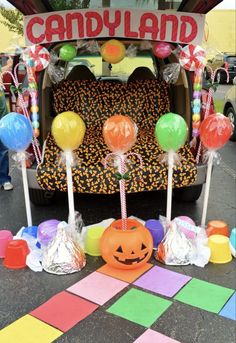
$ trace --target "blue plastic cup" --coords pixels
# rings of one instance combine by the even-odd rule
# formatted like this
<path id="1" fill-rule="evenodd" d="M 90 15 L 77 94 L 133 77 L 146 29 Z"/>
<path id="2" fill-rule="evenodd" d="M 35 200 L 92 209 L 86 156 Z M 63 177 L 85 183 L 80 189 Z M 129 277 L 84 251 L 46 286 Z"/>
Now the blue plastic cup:
<path id="1" fill-rule="evenodd" d="M 153 247 L 155 250 L 164 237 L 164 229 L 162 225 L 159 220 L 154 219 L 150 219 L 146 221 L 145 226 L 148 229 L 152 236 L 153 240 Z"/>
<path id="2" fill-rule="evenodd" d="M 236 257 L 236 228 L 233 228 L 230 235 L 230 246 L 231 252 L 234 257 Z"/>

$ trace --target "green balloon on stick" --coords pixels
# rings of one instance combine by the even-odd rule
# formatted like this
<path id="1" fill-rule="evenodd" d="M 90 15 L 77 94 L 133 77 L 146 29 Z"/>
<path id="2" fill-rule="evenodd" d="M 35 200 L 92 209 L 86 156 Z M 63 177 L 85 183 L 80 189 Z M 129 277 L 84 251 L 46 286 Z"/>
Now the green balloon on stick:
<path id="1" fill-rule="evenodd" d="M 155 129 L 155 136 L 157 140 L 159 145 L 163 150 L 167 152 L 171 151 L 176 151 L 184 145 L 187 137 L 188 129 L 187 125 L 184 119 L 180 115 L 170 112 L 160 117 L 156 124 Z"/>
<path id="2" fill-rule="evenodd" d="M 173 170 L 176 151 L 184 145 L 187 137 L 188 129 L 187 125 L 184 119 L 179 115 L 171 112 L 164 115 L 160 118 L 156 124 L 155 129 L 155 136 L 157 140 L 159 145 L 163 150 L 167 152 L 168 160 L 168 174 L 167 197 L 167 202 L 166 213 L 167 223 L 171 221 L 172 196 L 172 190 Z"/>
<path id="3" fill-rule="evenodd" d="M 60 49 L 59 55 L 60 59 L 64 60 L 65 61 L 71 61 L 75 56 L 76 58 L 77 52 L 77 51 L 75 47 L 69 44 L 64 44 Z"/>

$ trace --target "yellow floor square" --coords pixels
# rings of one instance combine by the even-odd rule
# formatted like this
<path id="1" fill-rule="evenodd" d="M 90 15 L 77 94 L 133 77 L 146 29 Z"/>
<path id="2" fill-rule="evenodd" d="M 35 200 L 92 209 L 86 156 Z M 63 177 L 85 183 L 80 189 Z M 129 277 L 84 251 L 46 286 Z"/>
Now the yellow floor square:
<path id="1" fill-rule="evenodd" d="M 48 325 L 29 315 L 25 315 L 0 331 L 0 342 L 3 343 L 51 343 L 56 339 L 64 333 Z"/>

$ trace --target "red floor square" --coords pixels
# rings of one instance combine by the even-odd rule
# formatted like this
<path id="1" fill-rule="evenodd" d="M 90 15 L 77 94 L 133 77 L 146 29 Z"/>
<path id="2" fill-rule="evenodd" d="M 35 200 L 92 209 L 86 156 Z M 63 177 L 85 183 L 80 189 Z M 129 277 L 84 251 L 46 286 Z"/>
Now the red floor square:
<path id="1" fill-rule="evenodd" d="M 53 326 L 64 332 L 68 331 L 70 329 L 79 322 L 96 310 L 99 306 L 79 297 L 64 291 L 54 296 L 46 302 L 31 312 L 30 315 L 34 316 L 40 320 Z"/>

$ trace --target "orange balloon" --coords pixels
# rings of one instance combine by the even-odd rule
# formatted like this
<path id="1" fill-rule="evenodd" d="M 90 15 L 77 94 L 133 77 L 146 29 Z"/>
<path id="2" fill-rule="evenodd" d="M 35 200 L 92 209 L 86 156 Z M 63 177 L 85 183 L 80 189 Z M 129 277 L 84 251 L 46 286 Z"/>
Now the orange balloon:
<path id="1" fill-rule="evenodd" d="M 125 46 L 123 43 L 115 39 L 111 39 L 103 44 L 100 49 L 101 55 L 104 60 L 109 63 L 114 64 L 118 63 L 124 59 L 126 51 Z"/>
<path id="2" fill-rule="evenodd" d="M 114 115 L 107 119 L 103 127 L 103 135 L 105 142 L 109 149 L 113 152 L 120 153 L 124 153 L 131 149 L 134 144 L 135 144 L 137 135 L 137 128 L 135 124 L 132 119 L 126 116 L 120 115 Z"/>

